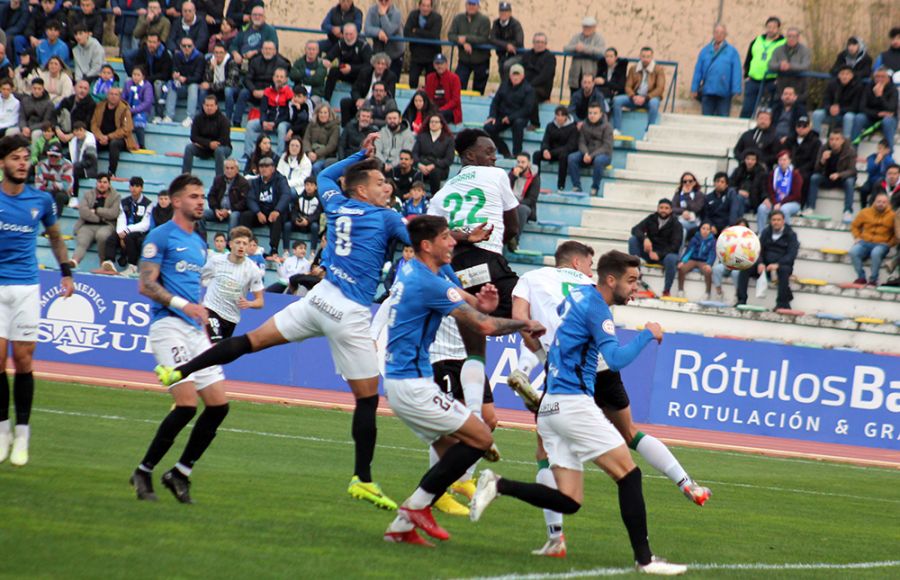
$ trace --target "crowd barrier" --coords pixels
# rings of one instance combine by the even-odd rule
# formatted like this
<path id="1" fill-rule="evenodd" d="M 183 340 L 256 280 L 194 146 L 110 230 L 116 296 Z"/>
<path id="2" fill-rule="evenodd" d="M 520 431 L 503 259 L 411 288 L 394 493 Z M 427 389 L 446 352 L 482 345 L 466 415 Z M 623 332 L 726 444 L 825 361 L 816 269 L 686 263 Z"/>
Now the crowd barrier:
<path id="1" fill-rule="evenodd" d="M 623 373 L 636 422 L 900 450 L 900 358 L 845 351 L 833 351 L 679 334 L 667 334 L 661 346 L 652 345 Z M 41 320 L 36 358 L 40 360 L 148 371 L 155 365 L 148 343 L 151 304 L 138 294 L 135 280 L 100 276 L 76 276 L 76 294 L 64 300 L 58 290 L 59 273 L 41 272 Z M 333 368 L 325 339 L 314 339 L 301 344 L 290 344 L 249 355 L 225 367 L 228 379 L 342 391 L 349 389 Z M 519 340 L 517 336 L 488 338 L 487 371 L 498 408 L 525 409 L 518 398 L 504 385 L 507 374 L 517 365 Z M 264 309 L 245 311 L 236 333 L 248 332 L 296 297 L 267 294 Z M 635 331 L 618 330 L 620 341 L 630 341 Z"/>

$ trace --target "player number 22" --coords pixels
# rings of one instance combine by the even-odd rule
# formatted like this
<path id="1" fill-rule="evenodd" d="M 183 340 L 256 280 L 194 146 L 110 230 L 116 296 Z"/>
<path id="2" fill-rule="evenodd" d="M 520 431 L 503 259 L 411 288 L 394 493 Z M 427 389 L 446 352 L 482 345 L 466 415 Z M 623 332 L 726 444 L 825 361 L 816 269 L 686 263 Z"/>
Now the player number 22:
<path id="1" fill-rule="evenodd" d="M 477 187 L 468 191 L 464 196 L 455 192 L 450 194 L 445 198 L 443 203 L 444 209 L 448 210 L 450 214 L 449 225 L 450 229 L 456 229 L 466 226 L 475 224 L 486 223 L 487 219 L 483 217 L 479 217 L 478 214 L 485 204 L 485 195 L 483 191 Z M 463 220 L 456 217 L 461 214 L 464 202 L 474 203 Z"/>
<path id="2" fill-rule="evenodd" d="M 351 235 L 352 221 L 350 217 L 346 216 L 341 216 L 336 219 L 335 224 L 336 237 L 335 250 L 335 254 L 339 256 L 348 256 L 351 252 L 352 248 Z"/>

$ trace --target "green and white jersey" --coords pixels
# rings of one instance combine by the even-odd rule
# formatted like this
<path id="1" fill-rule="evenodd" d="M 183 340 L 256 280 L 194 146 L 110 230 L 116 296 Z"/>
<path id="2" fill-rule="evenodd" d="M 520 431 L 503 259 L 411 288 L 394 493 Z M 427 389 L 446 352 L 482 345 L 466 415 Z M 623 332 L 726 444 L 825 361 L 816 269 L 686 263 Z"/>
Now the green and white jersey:
<path id="1" fill-rule="evenodd" d="M 491 238 L 477 244 L 480 248 L 502 255 L 504 230 L 503 213 L 519 205 L 510 186 L 508 176 L 503 169 L 495 167 L 465 166 L 436 193 L 430 203 L 428 214 L 444 217 L 448 222 L 451 230 L 472 229 L 483 223 L 493 227 Z"/>
<path id="2" fill-rule="evenodd" d="M 548 330 L 539 340 L 544 348 L 548 353 L 560 322 L 560 317 L 557 308 L 564 300 L 573 286 L 590 285 L 594 284 L 592 279 L 579 271 L 569 268 L 544 267 L 529 271 L 520 277 L 512 293 L 513 297 L 518 297 L 527 301 L 530 305 L 531 318 L 541 323 Z"/>

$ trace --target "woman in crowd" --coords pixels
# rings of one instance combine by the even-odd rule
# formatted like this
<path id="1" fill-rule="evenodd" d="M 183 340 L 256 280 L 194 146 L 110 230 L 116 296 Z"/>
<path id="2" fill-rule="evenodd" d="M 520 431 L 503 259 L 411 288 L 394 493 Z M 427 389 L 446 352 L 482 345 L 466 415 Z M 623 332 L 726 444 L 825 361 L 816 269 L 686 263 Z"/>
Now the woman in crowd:
<path id="1" fill-rule="evenodd" d="M 402 117 L 408 124 L 414 133 L 419 134 L 425 128 L 429 114 L 437 111 L 426 93 L 419 89 L 413 96 L 403 113 Z"/>
<path id="2" fill-rule="evenodd" d="M 245 165 L 244 172 L 246 179 L 252 179 L 259 176 L 258 165 L 260 160 L 265 157 L 271 158 L 275 162 L 277 162 L 277 157 L 272 147 L 271 139 L 263 133 L 257 140 L 252 154 Z"/>
<path id="3" fill-rule="evenodd" d="M 303 138 L 303 149 L 312 164 L 312 174 L 316 175 L 329 164 L 336 157 L 340 131 L 340 124 L 335 118 L 332 108 L 328 103 L 324 102 L 316 106 L 314 119 L 309 123 Z"/>
<path id="4" fill-rule="evenodd" d="M 312 171 L 312 164 L 304 153 L 302 141 L 300 137 L 293 137 L 288 141 L 287 149 L 277 162 L 277 171 L 285 177 L 294 194 L 298 196 L 302 194 L 305 179 L 311 175 Z"/>
<path id="5" fill-rule="evenodd" d="M 74 88 L 71 76 L 68 69 L 61 58 L 57 56 L 53 56 L 48 61 L 44 70 L 39 73 L 41 78 L 44 80 L 45 90 L 56 108 L 62 100 L 74 93 Z"/>
<path id="6" fill-rule="evenodd" d="M 454 162 L 454 138 L 443 116 L 436 112 L 432 112 L 427 118 L 427 127 L 417 135 L 413 150 L 413 157 L 418 163 L 418 169 L 429 186 L 430 194 L 434 195 L 440 188 L 442 181 L 448 178 L 450 165 Z"/>

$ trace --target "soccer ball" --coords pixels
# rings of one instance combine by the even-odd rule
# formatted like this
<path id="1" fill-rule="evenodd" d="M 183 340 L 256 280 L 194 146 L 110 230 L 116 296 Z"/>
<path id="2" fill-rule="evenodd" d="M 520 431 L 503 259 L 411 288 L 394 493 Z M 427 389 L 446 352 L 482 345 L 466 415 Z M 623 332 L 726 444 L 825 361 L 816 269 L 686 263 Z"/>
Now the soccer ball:
<path id="1" fill-rule="evenodd" d="M 717 239 L 716 248 L 717 257 L 724 266 L 730 270 L 745 270 L 754 265 L 758 259 L 760 252 L 760 242 L 758 237 L 753 231 L 743 226 L 731 226 L 722 231 Z"/>

